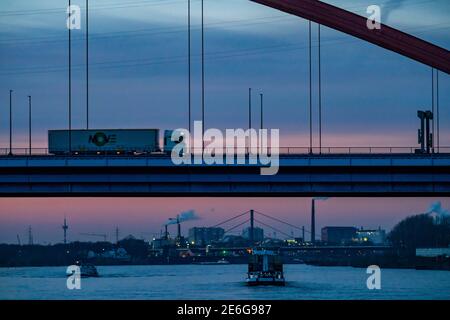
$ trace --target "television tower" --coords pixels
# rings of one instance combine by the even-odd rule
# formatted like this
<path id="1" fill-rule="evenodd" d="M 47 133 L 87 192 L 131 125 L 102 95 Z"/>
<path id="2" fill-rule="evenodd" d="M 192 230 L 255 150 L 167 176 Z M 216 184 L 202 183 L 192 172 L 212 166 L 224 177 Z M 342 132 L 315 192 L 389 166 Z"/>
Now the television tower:
<path id="1" fill-rule="evenodd" d="M 29 226 L 28 231 L 28 243 L 29 245 L 33 245 L 33 237 L 32 230 L 31 226 Z"/>
<path id="2" fill-rule="evenodd" d="M 67 242 L 67 231 L 69 227 L 68 226 L 66 222 L 66 216 L 64 219 L 64 225 L 62 227 L 64 234 L 64 244 L 68 243 Z"/>

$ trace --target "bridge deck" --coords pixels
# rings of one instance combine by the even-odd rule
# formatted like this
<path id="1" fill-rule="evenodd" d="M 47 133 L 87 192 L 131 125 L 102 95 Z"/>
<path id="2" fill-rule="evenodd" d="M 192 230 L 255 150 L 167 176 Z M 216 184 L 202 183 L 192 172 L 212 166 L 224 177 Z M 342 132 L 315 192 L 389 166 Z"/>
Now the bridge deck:
<path id="1" fill-rule="evenodd" d="M 279 170 L 276 175 L 267 176 L 260 174 L 260 165 L 189 165 L 175 166 L 168 156 L 150 157 L 104 156 L 64 157 L 58 156 L 0 157 L 0 196 L 6 197 L 13 196 L 90 196 L 114 197 L 119 196 L 229 196 L 356 196 L 450 196 L 450 154 L 428 155 L 372 155 L 281 156 Z"/>
<path id="2" fill-rule="evenodd" d="M 450 154 L 444 154 L 439 154 L 335 154 L 313 155 L 279 155 L 279 161 L 280 166 L 450 166 Z M 174 164 L 169 156 L 163 155 L 141 156 L 114 155 L 100 156 L 68 156 L 34 155 L 32 156 L 0 156 L 0 168 L 13 167 L 23 168 L 28 167 L 87 167 L 91 166 L 98 167 L 134 167 L 138 166 L 145 167 L 159 166 L 168 167 L 181 167 L 187 165 L 182 165 L 178 166 Z M 262 165 L 256 164 L 248 164 L 248 158 L 246 158 L 246 164 L 221 165 L 216 164 L 212 166 L 230 166 L 259 167 Z M 193 160 L 193 164 L 187 166 L 194 167 L 207 167 L 203 164 L 195 164 Z"/>

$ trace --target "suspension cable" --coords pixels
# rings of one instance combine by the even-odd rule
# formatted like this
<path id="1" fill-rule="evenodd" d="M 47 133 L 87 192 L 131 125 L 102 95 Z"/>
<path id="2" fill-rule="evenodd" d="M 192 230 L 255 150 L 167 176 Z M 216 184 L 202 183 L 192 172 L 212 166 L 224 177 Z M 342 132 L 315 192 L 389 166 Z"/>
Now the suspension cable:
<path id="1" fill-rule="evenodd" d="M 245 211 L 247 212 L 244 212 L 233 217 L 221 222 L 217 224 L 212 226 L 211 228 L 214 228 L 231 221 L 244 215 L 249 213 L 249 211 Z"/>
<path id="2" fill-rule="evenodd" d="M 246 220 L 239 224 L 234 226 L 231 228 L 225 231 L 224 233 L 227 233 L 247 223 L 251 220 L 249 219 Z"/>
<path id="3" fill-rule="evenodd" d="M 292 235 L 290 235 L 278 229 L 267 224 L 262 222 L 259 220 L 255 219 L 256 222 L 271 229 L 284 235 L 288 237 L 292 237 Z"/>
<path id="4" fill-rule="evenodd" d="M 270 216 L 261 212 L 255 210 L 254 212 L 263 216 L 271 219 L 284 224 L 297 229 L 302 230 L 302 228 L 289 223 L 276 218 Z"/>

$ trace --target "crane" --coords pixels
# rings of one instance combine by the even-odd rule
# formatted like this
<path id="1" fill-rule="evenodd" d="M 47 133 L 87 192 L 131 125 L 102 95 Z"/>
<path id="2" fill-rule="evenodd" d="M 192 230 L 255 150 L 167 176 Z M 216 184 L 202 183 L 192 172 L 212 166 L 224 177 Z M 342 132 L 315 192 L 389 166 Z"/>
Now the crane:
<path id="1" fill-rule="evenodd" d="M 107 236 L 106 234 L 102 234 L 88 233 L 80 233 L 80 235 L 95 237 L 102 237 L 104 242 L 108 241 L 107 240 Z"/>

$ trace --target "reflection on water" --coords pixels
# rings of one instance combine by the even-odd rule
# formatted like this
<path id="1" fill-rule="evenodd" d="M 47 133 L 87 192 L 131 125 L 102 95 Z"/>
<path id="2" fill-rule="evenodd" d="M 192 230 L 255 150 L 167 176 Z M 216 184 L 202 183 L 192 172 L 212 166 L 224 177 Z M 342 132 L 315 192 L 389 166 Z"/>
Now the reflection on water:
<path id="1" fill-rule="evenodd" d="M 450 299 L 450 272 L 396 269 L 382 269 L 381 290 L 368 290 L 366 286 L 367 275 L 365 269 L 346 267 L 320 267 L 301 265 L 285 265 L 285 273 L 287 282 L 285 287 L 248 287 L 244 284 L 246 265 L 174 265 L 170 266 L 103 266 L 97 267 L 101 277 L 82 279 L 80 290 L 68 290 L 66 286 L 65 267 L 13 268 L 0 268 L 0 299 Z"/>

